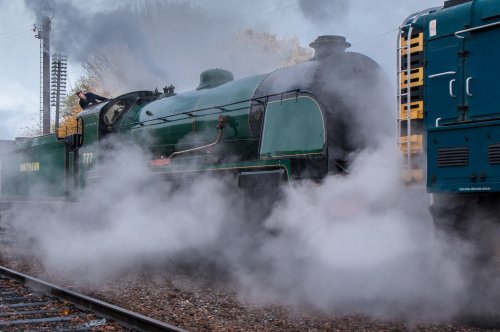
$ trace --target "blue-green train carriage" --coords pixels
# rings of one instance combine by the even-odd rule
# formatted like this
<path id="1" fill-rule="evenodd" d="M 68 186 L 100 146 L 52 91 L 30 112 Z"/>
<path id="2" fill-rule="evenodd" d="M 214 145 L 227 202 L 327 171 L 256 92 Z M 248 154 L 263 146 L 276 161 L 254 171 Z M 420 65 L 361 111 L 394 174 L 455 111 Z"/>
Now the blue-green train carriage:
<path id="1" fill-rule="evenodd" d="M 406 161 L 406 179 L 424 183 L 431 196 L 431 211 L 437 224 L 474 240 L 486 258 L 500 253 L 499 241 L 500 185 L 500 99 L 498 93 L 500 89 L 500 0 L 447 0 L 442 7 L 427 9 L 409 16 L 401 27 L 398 50 L 399 84 L 400 93 L 398 93 L 400 146 Z"/>

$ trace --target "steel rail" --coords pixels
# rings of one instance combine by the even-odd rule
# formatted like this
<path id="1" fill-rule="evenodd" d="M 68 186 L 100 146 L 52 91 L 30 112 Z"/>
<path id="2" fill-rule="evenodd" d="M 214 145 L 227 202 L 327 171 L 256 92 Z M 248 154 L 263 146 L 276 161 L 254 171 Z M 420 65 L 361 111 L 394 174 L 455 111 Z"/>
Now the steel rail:
<path id="1" fill-rule="evenodd" d="M 49 296 L 55 297 L 73 304 L 78 308 L 91 311 L 105 318 L 113 320 L 118 324 L 128 328 L 142 331 L 175 332 L 187 332 L 187 330 L 177 327 L 119 307 L 61 287 L 45 282 L 41 280 L 13 270 L 0 266 L 0 274 L 17 281 L 29 288 L 39 291 Z"/>

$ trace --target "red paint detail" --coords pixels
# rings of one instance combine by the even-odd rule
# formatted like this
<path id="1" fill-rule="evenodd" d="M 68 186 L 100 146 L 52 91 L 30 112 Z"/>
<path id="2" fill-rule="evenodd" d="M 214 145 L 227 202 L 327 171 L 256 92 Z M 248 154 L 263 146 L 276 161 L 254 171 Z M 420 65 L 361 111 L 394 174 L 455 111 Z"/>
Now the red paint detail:
<path id="1" fill-rule="evenodd" d="M 150 161 L 150 165 L 156 167 L 162 167 L 166 166 L 170 164 L 171 160 L 170 158 L 162 158 L 158 159 L 155 159 Z"/>

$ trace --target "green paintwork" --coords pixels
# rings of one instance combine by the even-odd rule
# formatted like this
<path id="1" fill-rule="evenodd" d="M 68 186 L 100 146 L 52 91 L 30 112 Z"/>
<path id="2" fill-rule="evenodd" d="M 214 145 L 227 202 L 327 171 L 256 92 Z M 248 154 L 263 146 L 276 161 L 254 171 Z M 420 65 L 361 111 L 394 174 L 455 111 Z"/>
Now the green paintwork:
<path id="1" fill-rule="evenodd" d="M 257 160 L 241 162 L 213 164 L 196 164 L 188 161 L 184 162 L 176 160 L 167 166 L 161 167 L 156 167 L 152 166 L 151 169 L 153 173 L 162 174 L 170 174 L 181 173 L 198 172 L 221 171 L 236 172 L 261 170 L 280 169 L 284 169 L 288 181 L 292 181 L 291 172 L 291 164 L 289 159 L 276 159 L 272 160 Z"/>
<path id="2" fill-rule="evenodd" d="M 83 121 L 84 133 L 84 137 L 83 146 L 89 146 L 94 144 L 95 143 L 99 140 L 98 125 L 99 121 L 98 114 L 88 114 L 90 115 L 83 116 L 81 117 Z"/>
<path id="3" fill-rule="evenodd" d="M 135 140 L 147 144 L 155 155 L 168 155 L 176 149 L 180 150 L 213 142 L 217 135 L 217 120 L 220 115 L 229 116 L 229 121 L 224 130 L 223 140 L 238 145 L 240 149 L 247 145 L 251 148 L 257 149 L 257 141 L 251 137 L 248 122 L 248 109 L 251 103 L 247 100 L 252 98 L 257 87 L 267 75 L 258 75 L 230 82 L 211 89 L 196 90 L 157 100 L 145 105 L 140 111 L 136 120 L 142 124 L 131 125 L 132 134 Z M 218 106 L 232 104 L 238 104 L 227 106 L 224 111 L 214 108 Z M 180 113 L 197 111 L 195 117 Z M 158 118 L 166 118 L 170 122 L 166 122 Z M 121 126 L 127 126 L 124 121 Z"/>
<path id="4" fill-rule="evenodd" d="M 118 128 L 117 126 L 117 131 L 121 133 L 124 133 L 128 135 L 131 128 L 130 124 L 136 122 L 138 118 L 140 112 L 144 106 L 143 104 L 138 104 L 133 107 L 125 113 L 121 119 Z"/>
<path id="5" fill-rule="evenodd" d="M 288 180 L 292 180 L 292 158 L 307 157 L 316 154 L 324 155 L 326 138 L 325 127 L 322 111 L 313 96 L 296 94 L 294 98 L 281 100 L 279 94 L 268 98 L 264 118 L 262 149 L 259 155 L 260 137 L 252 137 L 249 126 L 249 111 L 256 91 L 269 74 L 263 74 L 225 83 L 215 87 L 211 84 L 203 89 L 155 98 L 151 93 L 135 92 L 118 97 L 107 104 L 103 103 L 89 108 L 79 114 L 78 118 L 83 124 L 83 141 L 77 152 L 66 150 L 64 143 L 57 141 L 53 135 L 26 140 L 18 143 L 17 159 L 11 163 L 9 173 L 16 173 L 11 183 L 3 183 L 2 196 L 25 196 L 32 193 L 53 197 L 77 197 L 79 188 L 90 184 L 90 180 L 100 178 L 99 168 L 93 167 L 102 160 L 99 155 L 104 155 L 108 145 L 103 139 L 115 135 L 122 142 L 130 140 L 152 153 L 151 158 L 168 157 L 172 152 L 213 143 L 217 139 L 219 118 L 225 119 L 222 140 L 207 153 L 196 153 L 176 156 L 166 167 L 151 166 L 151 171 L 156 174 L 172 174 L 180 172 L 209 172 L 213 171 L 233 173 L 284 169 Z M 20 173 L 19 163 L 36 162 L 40 163 L 40 170 Z M 114 112 L 113 107 L 126 98 L 130 109 L 124 107 L 120 116 L 110 118 L 108 112 Z M 33 185 L 44 190 L 33 191 Z M 265 105 L 261 100 L 262 112 Z"/>
<path id="6" fill-rule="evenodd" d="M 65 197 L 65 150 L 64 143 L 57 141 L 54 134 L 21 140 L 16 142 L 16 147 L 14 153 L 10 155 L 10 159 L 2 164 L 3 170 L 3 179 L 1 196 L 8 196 L 12 197 L 21 196 L 44 197 Z"/>
<path id="7" fill-rule="evenodd" d="M 79 115 L 83 122 L 83 143 L 78 152 L 79 156 L 78 162 L 79 174 L 79 182 L 81 186 L 85 186 L 86 176 L 87 172 L 95 165 L 98 159 L 99 149 L 98 150 L 99 142 L 99 112 L 93 111 Z"/>
<path id="8" fill-rule="evenodd" d="M 276 158 L 290 156 L 318 154 L 322 154 L 324 150 L 326 142 L 326 138 L 325 125 L 322 112 L 317 102 L 309 96 L 301 96 L 300 97 L 274 101 L 269 103 L 266 109 L 260 152 L 261 158 Z"/>
<path id="9" fill-rule="evenodd" d="M 234 80 L 233 74 L 229 71 L 222 69 L 215 68 L 217 69 L 212 69 L 206 70 L 200 74 L 200 83 L 196 90 L 213 88 L 229 82 Z"/>
<path id="10" fill-rule="evenodd" d="M 500 57 L 500 2 L 496 0 L 475 0 L 448 8 L 439 9 L 421 17 L 414 26 L 424 31 L 424 98 L 427 162 L 427 189 L 432 192 L 453 192 L 500 191 L 500 166 L 489 160 L 488 149 L 500 143 L 500 99 L 497 93 L 500 89 L 500 68 L 498 64 Z M 468 149 L 467 165 L 458 166 L 438 164 L 438 150 L 458 147 Z M 454 33 L 473 28 L 480 28 L 474 31 L 459 33 L 457 37 Z M 432 36 L 430 27 L 435 24 L 437 32 Z M 449 73 L 438 77 L 428 77 L 440 73 Z M 452 79 L 452 86 L 452 95 L 450 95 L 450 83 Z M 485 29 L 485 25 L 493 25 Z"/>

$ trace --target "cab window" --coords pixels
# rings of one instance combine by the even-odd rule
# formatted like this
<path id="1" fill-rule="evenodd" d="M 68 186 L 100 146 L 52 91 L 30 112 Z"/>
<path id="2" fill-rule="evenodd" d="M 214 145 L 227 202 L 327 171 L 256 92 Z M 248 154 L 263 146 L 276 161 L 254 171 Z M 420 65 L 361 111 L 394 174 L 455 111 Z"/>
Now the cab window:
<path id="1" fill-rule="evenodd" d="M 116 120 L 121 112 L 126 108 L 127 104 L 124 100 L 119 100 L 109 108 L 106 112 L 103 117 L 105 124 L 110 125 Z"/>

